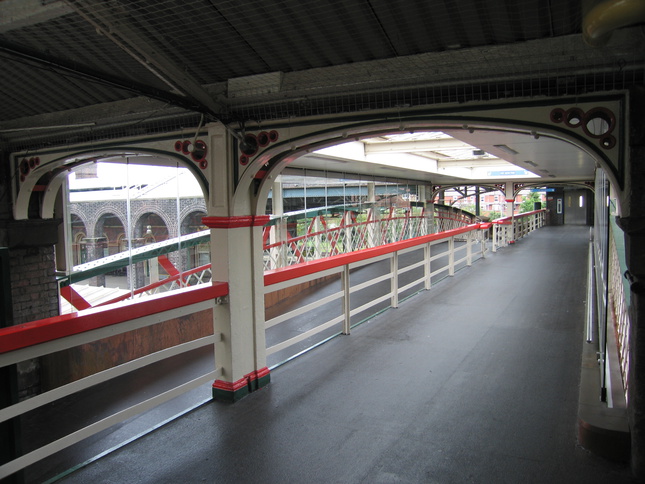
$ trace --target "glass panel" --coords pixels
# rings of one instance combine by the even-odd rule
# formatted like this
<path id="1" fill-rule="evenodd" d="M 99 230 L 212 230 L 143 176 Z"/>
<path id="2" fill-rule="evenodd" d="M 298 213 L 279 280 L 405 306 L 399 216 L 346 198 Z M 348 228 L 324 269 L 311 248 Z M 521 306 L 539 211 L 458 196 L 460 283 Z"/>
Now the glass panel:
<path id="1" fill-rule="evenodd" d="M 146 164 L 146 156 L 119 158 L 115 161 L 94 163 L 80 167 L 69 174 L 64 190 L 65 212 L 66 268 L 61 269 L 61 312 L 70 312 L 125 297 L 139 297 L 180 287 L 210 281 L 210 267 L 194 270 L 210 263 L 209 232 L 200 221 L 207 211 L 201 187 L 191 172 L 174 162 L 159 166 Z"/>

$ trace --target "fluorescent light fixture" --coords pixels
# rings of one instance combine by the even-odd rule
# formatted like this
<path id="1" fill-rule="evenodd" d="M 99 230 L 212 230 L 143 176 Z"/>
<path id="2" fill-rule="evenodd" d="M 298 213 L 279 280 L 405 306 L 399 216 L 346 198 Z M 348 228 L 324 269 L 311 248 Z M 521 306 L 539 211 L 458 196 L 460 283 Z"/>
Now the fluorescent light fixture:
<path id="1" fill-rule="evenodd" d="M 518 152 L 504 144 L 501 144 L 497 145 L 493 145 L 494 147 L 499 149 L 509 154 L 513 154 L 514 155 L 518 154 Z"/>

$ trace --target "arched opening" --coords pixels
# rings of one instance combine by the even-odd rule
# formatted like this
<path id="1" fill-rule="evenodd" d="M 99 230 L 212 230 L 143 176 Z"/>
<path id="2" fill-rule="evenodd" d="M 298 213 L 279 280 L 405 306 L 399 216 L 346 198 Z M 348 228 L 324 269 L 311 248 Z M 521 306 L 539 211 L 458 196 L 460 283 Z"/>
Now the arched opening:
<path id="1" fill-rule="evenodd" d="M 527 211 L 522 205 L 545 208 L 552 197 L 551 187 L 560 190 L 569 185 L 581 188 L 586 182 L 592 185 L 598 164 L 605 166 L 609 177 L 615 180 L 615 173 L 603 151 L 604 147 L 547 127 L 507 126 L 481 126 L 465 128 L 469 123 L 461 121 L 459 126 L 441 127 L 443 134 L 456 135 L 449 138 L 435 136 L 440 127 L 429 123 L 413 128 L 417 140 L 396 139 L 395 132 L 410 132 L 410 128 L 400 128 L 405 120 L 395 126 L 372 125 L 354 126 L 354 130 L 339 128 L 324 129 L 261 153 L 251 164 L 261 166 L 261 172 L 243 172 L 239 193 L 245 194 L 245 181 L 257 186 L 256 214 L 269 213 L 276 217 L 275 188 L 279 183 L 284 199 L 283 210 L 328 206 L 333 198 L 329 196 L 329 185 L 338 184 L 334 188 L 364 183 L 393 183 L 406 187 L 406 193 L 390 198 L 394 205 L 415 201 L 424 195 L 423 204 L 443 202 L 464 206 L 469 200 L 488 204 L 486 212 L 497 212 L 493 218 Z M 290 188 L 299 189 L 298 200 L 290 200 L 283 193 Z M 462 153 L 449 153 L 447 146 L 452 143 L 461 145 Z M 483 191 L 458 191 L 455 187 L 480 187 Z M 324 201 L 315 199 L 320 192 L 327 196 Z M 336 200 L 345 204 L 349 201 L 343 197 Z M 572 118 L 571 128 L 579 129 Z M 292 188 L 287 185 L 299 176 Z M 364 199 L 357 197 L 354 202 L 362 203 Z M 421 186 L 428 191 L 422 196 Z"/>
<path id="2" fill-rule="evenodd" d="M 68 268 L 59 267 L 59 271 L 68 273 L 68 278 L 75 283 L 101 288 L 104 296 L 88 302 L 92 305 L 112 300 L 124 290 L 132 295 L 153 282 L 191 267 L 192 258 L 183 253 L 191 249 L 180 250 L 180 227 L 184 205 L 202 207 L 205 212 L 204 181 L 171 157 L 131 156 L 115 156 L 75 166 L 62 181 L 68 187 L 62 192 L 68 195 L 64 210 L 71 210 L 81 216 L 70 217 L 71 229 L 68 233 L 73 234 L 80 217 L 92 221 L 78 249 L 79 255 L 67 262 Z M 68 238 L 65 244 L 72 245 L 75 239 Z M 147 249 L 159 251 L 154 254 Z"/>

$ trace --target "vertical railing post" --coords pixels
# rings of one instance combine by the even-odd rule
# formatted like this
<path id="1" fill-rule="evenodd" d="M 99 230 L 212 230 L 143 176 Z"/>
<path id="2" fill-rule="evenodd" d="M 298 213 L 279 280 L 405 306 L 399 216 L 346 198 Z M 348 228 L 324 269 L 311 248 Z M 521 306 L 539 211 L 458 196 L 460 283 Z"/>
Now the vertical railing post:
<path id="1" fill-rule="evenodd" d="M 424 286 L 427 291 L 431 288 L 431 243 L 427 243 L 424 247 Z"/>
<path id="2" fill-rule="evenodd" d="M 486 257 L 486 234 L 488 233 L 488 229 L 481 229 L 481 227 L 479 232 L 480 238 L 480 247 L 481 257 L 484 258 Z"/>
<path id="3" fill-rule="evenodd" d="M 473 236 L 474 232 L 470 230 L 467 234 L 466 243 L 466 262 L 467 266 L 471 266 L 472 264 L 472 248 Z"/>
<path id="4" fill-rule="evenodd" d="M 318 259 L 323 257 L 322 248 L 322 237 L 321 232 L 324 226 L 326 225 L 322 223 L 323 214 L 319 214 L 315 216 L 313 223 L 313 230 L 315 234 L 314 241 L 314 250 L 315 258 Z"/>
<path id="5" fill-rule="evenodd" d="M 342 333 L 346 335 L 350 335 L 351 325 L 351 310 L 350 291 L 351 287 L 350 282 L 350 274 L 349 265 L 345 265 L 341 274 L 341 280 L 343 295 L 343 317 Z"/>
<path id="6" fill-rule="evenodd" d="M 343 215 L 344 229 L 343 231 L 344 235 L 344 240 L 343 253 L 348 253 L 354 251 L 354 243 L 352 234 L 353 232 L 352 224 L 353 226 L 352 213 L 349 211 L 345 211 Z"/>
<path id="7" fill-rule="evenodd" d="M 455 271 L 455 267 L 454 246 L 455 248 L 454 240 L 454 236 L 451 236 L 448 241 L 449 247 L 449 268 L 448 275 L 450 276 L 454 276 Z"/>
<path id="8" fill-rule="evenodd" d="M 398 252 L 395 252 L 392 254 L 390 267 L 391 275 L 391 308 L 398 308 L 398 270 L 399 266 L 398 259 Z"/>
<path id="9" fill-rule="evenodd" d="M 493 229 L 492 234 L 492 251 L 494 254 L 497 250 L 497 246 L 498 232 L 499 231 L 498 224 L 494 223 L 493 222 L 492 229 Z"/>

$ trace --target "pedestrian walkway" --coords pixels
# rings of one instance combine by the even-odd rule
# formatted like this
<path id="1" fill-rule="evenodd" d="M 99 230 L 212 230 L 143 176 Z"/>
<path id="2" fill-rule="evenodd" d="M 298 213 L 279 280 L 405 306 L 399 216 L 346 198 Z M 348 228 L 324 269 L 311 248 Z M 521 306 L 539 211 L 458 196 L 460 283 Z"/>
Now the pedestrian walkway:
<path id="1" fill-rule="evenodd" d="M 204 482 L 239 483 L 603 483 L 632 483 L 628 468 L 589 454 L 576 441 L 581 352 L 584 341 L 585 292 L 589 227 L 579 226 L 545 227 L 465 270 L 354 329 L 350 336 L 342 336 L 272 371 L 272 384 L 235 404 L 208 403 L 177 420 L 65 477 L 63 483 L 185 483 Z"/>

